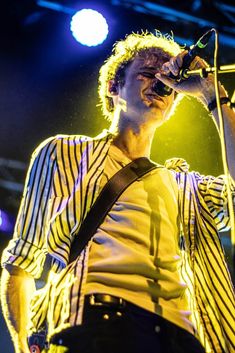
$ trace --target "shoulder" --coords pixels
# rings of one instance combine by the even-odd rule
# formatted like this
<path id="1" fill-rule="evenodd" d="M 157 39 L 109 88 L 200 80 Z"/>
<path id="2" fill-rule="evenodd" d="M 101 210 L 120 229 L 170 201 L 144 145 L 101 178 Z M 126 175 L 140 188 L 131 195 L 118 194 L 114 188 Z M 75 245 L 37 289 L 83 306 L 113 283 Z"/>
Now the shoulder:
<path id="1" fill-rule="evenodd" d="M 57 148 L 62 148 L 66 146 L 69 147 L 73 147 L 78 146 L 84 144 L 91 143 L 102 140 L 106 141 L 108 137 L 109 139 L 110 133 L 106 132 L 94 137 L 92 137 L 84 135 L 72 135 L 58 134 L 54 136 L 52 136 L 42 141 L 34 150 L 32 156 L 34 157 L 42 153 L 46 152 L 50 154 L 57 151 L 59 149 Z"/>
<path id="2" fill-rule="evenodd" d="M 184 159 L 180 158 L 173 158 L 165 161 L 165 166 L 175 177 L 179 184 L 183 183 L 184 185 L 189 182 L 189 183 L 193 189 L 198 188 L 202 191 L 210 188 L 216 190 L 222 191 L 226 187 L 226 183 L 227 178 L 223 175 L 214 176 L 212 175 L 205 175 L 197 171 L 190 171 L 190 167 L 188 163 Z M 231 184 L 234 188 L 234 184 L 232 181 Z"/>
<path id="3" fill-rule="evenodd" d="M 71 135 L 57 134 L 59 135 L 52 136 L 42 141 L 36 148 L 33 153 L 37 153 L 36 154 L 42 150 L 48 149 L 52 150 L 59 146 L 60 145 L 64 144 L 69 145 L 73 145 L 80 144 L 87 141 L 92 140 L 92 138 L 87 136 L 79 135 Z"/>
<path id="4" fill-rule="evenodd" d="M 58 134 L 54 136 L 52 136 L 42 141 L 34 151 L 35 152 L 39 151 L 43 149 L 47 149 L 49 147 L 50 149 L 54 149 L 54 148 L 62 145 L 73 146 L 80 145 L 84 143 L 94 142 L 102 140 L 106 141 L 106 140 L 110 138 L 111 134 L 107 131 L 106 130 L 97 136 L 93 137 L 92 137 L 84 135 L 80 135 L 74 134 L 75 135 Z"/>
<path id="5" fill-rule="evenodd" d="M 69 159 L 72 155 L 76 155 L 78 158 L 85 150 L 90 151 L 94 149 L 96 145 L 103 141 L 104 146 L 112 135 L 108 131 L 104 131 L 103 133 L 95 137 L 92 137 L 84 135 L 71 135 L 59 134 L 48 138 L 42 141 L 34 150 L 31 157 L 31 165 L 39 164 L 50 165 L 55 161 L 61 160 L 65 161 Z"/>

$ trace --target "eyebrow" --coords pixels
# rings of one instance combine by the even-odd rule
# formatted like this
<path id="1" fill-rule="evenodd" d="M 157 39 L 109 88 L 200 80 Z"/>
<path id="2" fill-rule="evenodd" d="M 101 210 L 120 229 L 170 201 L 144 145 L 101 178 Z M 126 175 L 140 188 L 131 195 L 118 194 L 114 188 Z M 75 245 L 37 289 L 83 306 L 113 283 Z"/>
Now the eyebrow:
<path id="1" fill-rule="evenodd" d="M 149 66 L 145 66 L 138 68 L 141 70 L 156 70 L 154 71 L 158 70 L 158 68 Z"/>

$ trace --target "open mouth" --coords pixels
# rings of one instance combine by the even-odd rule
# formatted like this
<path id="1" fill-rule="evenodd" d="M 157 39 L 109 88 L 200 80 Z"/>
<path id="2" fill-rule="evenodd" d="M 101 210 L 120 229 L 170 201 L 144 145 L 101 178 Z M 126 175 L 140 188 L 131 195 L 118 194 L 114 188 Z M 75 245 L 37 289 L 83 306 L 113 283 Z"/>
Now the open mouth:
<path id="1" fill-rule="evenodd" d="M 156 95 L 154 94 L 145 94 L 146 97 L 150 99 L 155 99 L 155 100 L 160 98 Z"/>
<path id="2" fill-rule="evenodd" d="M 151 93 L 149 94 L 145 94 L 144 96 L 146 100 L 147 101 L 153 103 L 153 104 L 157 102 L 157 103 L 161 102 L 165 104 L 164 100 L 162 99 L 163 98 L 155 94 L 151 94 Z"/>

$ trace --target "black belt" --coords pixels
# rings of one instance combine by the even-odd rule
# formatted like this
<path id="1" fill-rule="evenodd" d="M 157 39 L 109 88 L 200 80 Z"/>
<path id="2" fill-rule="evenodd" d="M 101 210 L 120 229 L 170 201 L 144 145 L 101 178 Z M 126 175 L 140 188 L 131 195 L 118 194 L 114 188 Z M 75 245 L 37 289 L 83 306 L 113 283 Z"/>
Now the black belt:
<path id="1" fill-rule="evenodd" d="M 110 295 L 108 294 L 97 293 L 93 294 L 87 295 L 85 297 L 85 304 L 92 306 L 111 307 L 115 308 L 116 309 L 121 309 L 126 307 L 127 306 L 127 302 L 123 299 L 122 298 Z"/>
<path id="2" fill-rule="evenodd" d="M 123 299 L 118 297 L 107 294 L 96 293 L 94 294 L 90 294 L 85 296 L 85 300 L 84 311 L 86 311 L 86 308 L 89 307 L 104 308 L 108 308 L 113 309 L 115 313 L 116 311 L 117 316 L 121 316 L 122 314 L 120 313 L 124 308 L 129 306 L 133 304 L 129 303 Z M 56 334 L 51 338 L 50 343 L 58 345 L 60 345 L 64 344 L 65 346 L 69 346 L 72 341 L 76 340 L 77 330 L 79 326 L 74 326 L 64 330 L 61 332 Z M 106 319 L 106 317 L 103 318 Z"/>

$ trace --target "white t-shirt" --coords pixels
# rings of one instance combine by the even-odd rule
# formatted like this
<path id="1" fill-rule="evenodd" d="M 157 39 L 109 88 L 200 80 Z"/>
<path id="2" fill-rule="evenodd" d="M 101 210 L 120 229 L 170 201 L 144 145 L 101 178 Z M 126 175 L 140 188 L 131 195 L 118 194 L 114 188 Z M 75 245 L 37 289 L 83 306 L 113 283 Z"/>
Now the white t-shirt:
<path id="1" fill-rule="evenodd" d="M 177 185 L 170 171 L 163 167 L 158 168 L 148 173 L 140 179 L 131 184 L 123 193 L 114 205 L 95 235 L 90 251 L 88 266 L 88 275 L 85 290 L 85 294 L 98 293 L 105 293 L 120 297 L 149 311 L 155 313 L 193 333 L 192 325 L 189 319 L 190 314 L 187 299 L 185 294 L 186 284 L 181 281 L 178 269 L 181 262 L 179 247 L 179 235 L 178 192 Z M 116 146 L 111 145 L 104 172 L 103 185 L 115 172 L 131 161 Z"/>

